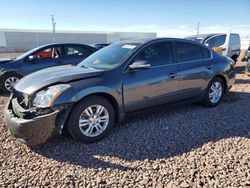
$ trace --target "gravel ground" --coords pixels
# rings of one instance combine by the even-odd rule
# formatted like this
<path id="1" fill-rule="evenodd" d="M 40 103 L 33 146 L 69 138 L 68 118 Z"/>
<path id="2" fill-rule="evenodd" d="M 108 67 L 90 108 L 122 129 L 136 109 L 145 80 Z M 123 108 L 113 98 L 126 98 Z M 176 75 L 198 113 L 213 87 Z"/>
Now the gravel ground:
<path id="1" fill-rule="evenodd" d="M 1 112 L 0 127 L 0 187 L 250 187 L 250 126 L 249 122 L 250 106 L 250 78 L 243 74 L 243 66 L 241 62 L 238 66 L 237 82 L 221 104 L 215 108 L 208 108 L 195 104 L 185 104 L 154 111 L 131 119 L 126 123 L 117 126 L 109 137 L 97 143 L 87 145 L 73 141 L 69 138 L 59 138 L 51 142 L 35 148 L 29 148 L 9 136 L 4 125 L 2 110 L 7 97 L 0 97 Z"/>

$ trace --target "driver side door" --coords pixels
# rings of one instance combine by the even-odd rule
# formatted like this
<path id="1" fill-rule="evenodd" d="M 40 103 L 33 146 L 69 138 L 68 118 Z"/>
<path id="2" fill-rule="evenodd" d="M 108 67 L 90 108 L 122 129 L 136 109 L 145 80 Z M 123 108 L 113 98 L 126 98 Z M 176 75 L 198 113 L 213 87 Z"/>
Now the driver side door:
<path id="1" fill-rule="evenodd" d="M 28 74 L 47 68 L 60 65 L 60 64 L 62 61 L 62 54 L 61 47 L 59 46 L 51 46 L 35 52 L 25 59 L 25 66 L 22 67 L 24 73 Z M 32 59 L 29 58 L 33 57 L 32 58 Z"/>
<path id="2" fill-rule="evenodd" d="M 177 66 L 174 61 L 173 49 L 171 41 L 166 42 L 158 42 L 147 46 L 132 60 L 130 64 L 137 62 L 144 62 L 150 64 L 150 68 L 139 69 L 131 70 L 128 68 L 124 75 L 123 90 L 125 111 L 130 112 L 158 105 L 165 103 L 174 101 L 178 100 L 178 95 L 175 94 L 179 91 L 178 81 Z"/>

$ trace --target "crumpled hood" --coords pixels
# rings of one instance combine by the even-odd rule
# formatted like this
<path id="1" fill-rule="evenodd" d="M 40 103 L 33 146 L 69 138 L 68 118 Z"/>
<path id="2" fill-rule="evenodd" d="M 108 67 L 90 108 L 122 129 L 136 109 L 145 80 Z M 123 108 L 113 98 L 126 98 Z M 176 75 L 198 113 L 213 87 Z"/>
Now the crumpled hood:
<path id="1" fill-rule="evenodd" d="M 0 58 L 0 64 L 2 64 L 10 62 L 14 60 L 15 59 L 9 58 Z"/>
<path id="2" fill-rule="evenodd" d="M 66 83 L 71 81 L 93 77 L 101 75 L 103 71 L 94 69 L 87 68 L 83 68 L 78 66 L 67 65 L 65 66 L 59 66 L 41 70 L 31 74 L 21 79 L 15 86 L 15 90 L 28 94 L 31 94 L 44 87 L 58 83 Z"/>

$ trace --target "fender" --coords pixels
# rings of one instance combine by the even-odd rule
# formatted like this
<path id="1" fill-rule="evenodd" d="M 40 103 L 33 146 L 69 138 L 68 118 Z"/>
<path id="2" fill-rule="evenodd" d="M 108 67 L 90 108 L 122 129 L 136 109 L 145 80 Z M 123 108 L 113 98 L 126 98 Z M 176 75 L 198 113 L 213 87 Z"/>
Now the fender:
<path id="1" fill-rule="evenodd" d="M 93 95 L 97 95 L 102 96 L 106 98 L 114 105 L 116 112 L 118 116 L 118 121 L 121 122 L 125 119 L 125 112 L 123 102 L 122 86 L 116 89 L 108 88 L 110 87 L 100 86 L 93 86 L 95 87 L 90 87 L 82 89 L 77 92 L 73 89 L 68 89 L 70 90 L 66 91 L 56 99 L 54 105 L 59 105 L 67 103 L 67 104 L 71 104 L 72 106 L 79 102 L 81 100 L 89 96 Z"/>
<path id="2" fill-rule="evenodd" d="M 23 77 L 25 76 L 27 75 L 25 75 L 17 70 L 18 69 L 9 69 L 7 70 L 3 68 L 0 68 L 0 77 L 1 77 L 7 74 L 14 74 L 12 73 L 17 74 Z"/>

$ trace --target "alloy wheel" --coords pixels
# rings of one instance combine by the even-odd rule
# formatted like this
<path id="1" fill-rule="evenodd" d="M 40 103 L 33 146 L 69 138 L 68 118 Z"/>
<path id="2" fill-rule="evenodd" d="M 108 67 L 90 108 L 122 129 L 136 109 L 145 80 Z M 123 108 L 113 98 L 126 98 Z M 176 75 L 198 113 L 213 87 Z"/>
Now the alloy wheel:
<path id="1" fill-rule="evenodd" d="M 19 80 L 17 77 L 10 77 L 6 79 L 4 83 L 5 88 L 9 91 L 13 91 L 12 90 L 14 86 Z"/>
<path id="2" fill-rule="evenodd" d="M 210 102 L 215 104 L 216 103 L 219 101 L 222 95 L 223 90 L 222 86 L 220 82 L 214 82 L 211 86 L 209 92 L 209 98 Z"/>
<path id="3" fill-rule="evenodd" d="M 107 110 L 104 106 L 100 105 L 93 105 L 86 108 L 81 115 L 79 119 L 79 127 L 83 135 L 90 137 L 96 137 L 103 133 L 107 127 L 109 123 L 109 114 Z"/>

